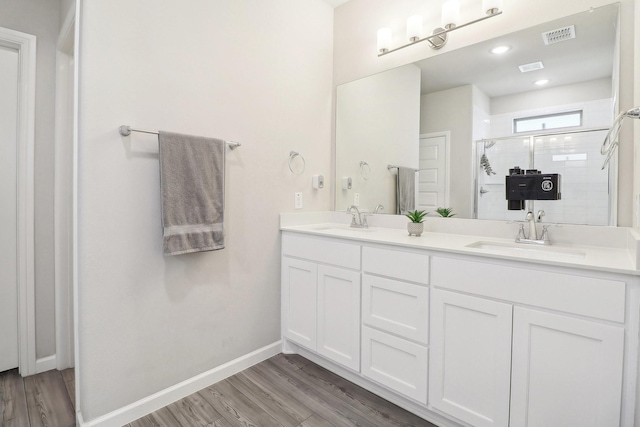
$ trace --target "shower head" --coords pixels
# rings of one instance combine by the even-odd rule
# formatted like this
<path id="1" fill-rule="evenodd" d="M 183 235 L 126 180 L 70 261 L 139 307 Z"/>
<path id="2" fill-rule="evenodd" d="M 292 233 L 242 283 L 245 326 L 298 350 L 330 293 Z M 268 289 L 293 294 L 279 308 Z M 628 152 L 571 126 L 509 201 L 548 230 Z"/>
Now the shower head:
<path id="1" fill-rule="evenodd" d="M 485 139 L 484 144 L 484 148 L 487 149 L 491 148 L 492 147 L 496 144 L 496 141 L 494 140 L 490 141 L 486 141 Z"/>

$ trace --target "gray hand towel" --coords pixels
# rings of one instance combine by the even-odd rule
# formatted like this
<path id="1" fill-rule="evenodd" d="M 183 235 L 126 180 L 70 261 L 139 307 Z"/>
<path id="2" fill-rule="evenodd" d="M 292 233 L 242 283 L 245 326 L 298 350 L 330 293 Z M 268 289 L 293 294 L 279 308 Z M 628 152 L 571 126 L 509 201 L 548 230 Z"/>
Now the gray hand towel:
<path id="1" fill-rule="evenodd" d="M 224 200 L 225 152 L 226 144 L 223 140 L 170 133 L 161 131 L 159 135 L 161 188 L 162 196 L 162 216 L 164 231 L 164 255 L 174 255 L 195 252 L 224 249 L 223 217 L 224 213 Z"/>
<path id="2" fill-rule="evenodd" d="M 396 213 L 404 215 L 408 212 L 415 209 L 415 170 L 407 167 L 398 167 L 396 186 Z"/>

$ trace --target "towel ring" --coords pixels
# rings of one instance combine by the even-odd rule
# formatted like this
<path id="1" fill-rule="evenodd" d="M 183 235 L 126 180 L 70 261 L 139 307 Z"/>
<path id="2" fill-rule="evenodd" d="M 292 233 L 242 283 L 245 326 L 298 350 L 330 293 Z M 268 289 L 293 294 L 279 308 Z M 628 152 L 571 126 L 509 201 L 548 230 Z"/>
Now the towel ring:
<path id="1" fill-rule="evenodd" d="M 306 162 L 303 156 L 299 153 L 294 151 L 290 151 L 290 155 L 288 163 L 289 168 L 291 172 L 292 173 L 296 175 L 302 175 L 304 172 L 306 168 Z M 295 172 L 293 166 L 292 168 L 292 164 L 293 160 L 297 157 L 299 157 L 302 161 L 302 169 L 299 173 Z"/>
<path id="2" fill-rule="evenodd" d="M 369 179 L 371 171 L 371 169 L 367 162 L 363 161 L 360 161 L 360 172 L 361 176 L 365 181 Z"/>

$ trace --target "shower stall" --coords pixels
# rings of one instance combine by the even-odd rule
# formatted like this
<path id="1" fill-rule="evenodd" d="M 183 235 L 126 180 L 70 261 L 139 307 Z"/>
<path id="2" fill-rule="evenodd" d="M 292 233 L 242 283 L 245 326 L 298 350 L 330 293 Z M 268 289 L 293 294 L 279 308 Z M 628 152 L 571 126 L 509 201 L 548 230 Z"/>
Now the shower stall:
<path id="1" fill-rule="evenodd" d="M 517 166 L 523 169 L 535 169 L 545 173 L 556 173 L 561 175 L 561 200 L 529 201 L 528 209 L 545 211 L 544 222 L 595 225 L 615 225 L 616 215 L 616 189 L 617 179 L 615 158 L 603 169 L 604 158 L 599 151 L 608 129 L 599 128 L 579 131 L 550 133 L 479 140 L 475 142 L 474 177 L 474 217 L 478 219 L 505 220 L 524 220 L 524 211 L 508 211 L 505 196 L 505 178 L 511 169 Z"/>

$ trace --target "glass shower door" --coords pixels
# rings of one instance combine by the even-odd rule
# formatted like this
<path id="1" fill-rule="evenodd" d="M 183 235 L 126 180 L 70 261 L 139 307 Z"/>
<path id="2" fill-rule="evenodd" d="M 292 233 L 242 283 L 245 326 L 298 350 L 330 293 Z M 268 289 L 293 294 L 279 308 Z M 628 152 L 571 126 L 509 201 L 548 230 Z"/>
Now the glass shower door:
<path id="1" fill-rule="evenodd" d="M 524 214 L 519 211 L 511 211 L 507 210 L 505 179 L 511 169 L 518 165 L 521 169 L 530 169 L 532 164 L 532 155 L 529 137 L 511 137 L 476 141 L 476 192 L 475 196 L 476 204 L 476 218 L 480 219 L 501 220 L 524 220 Z"/>

